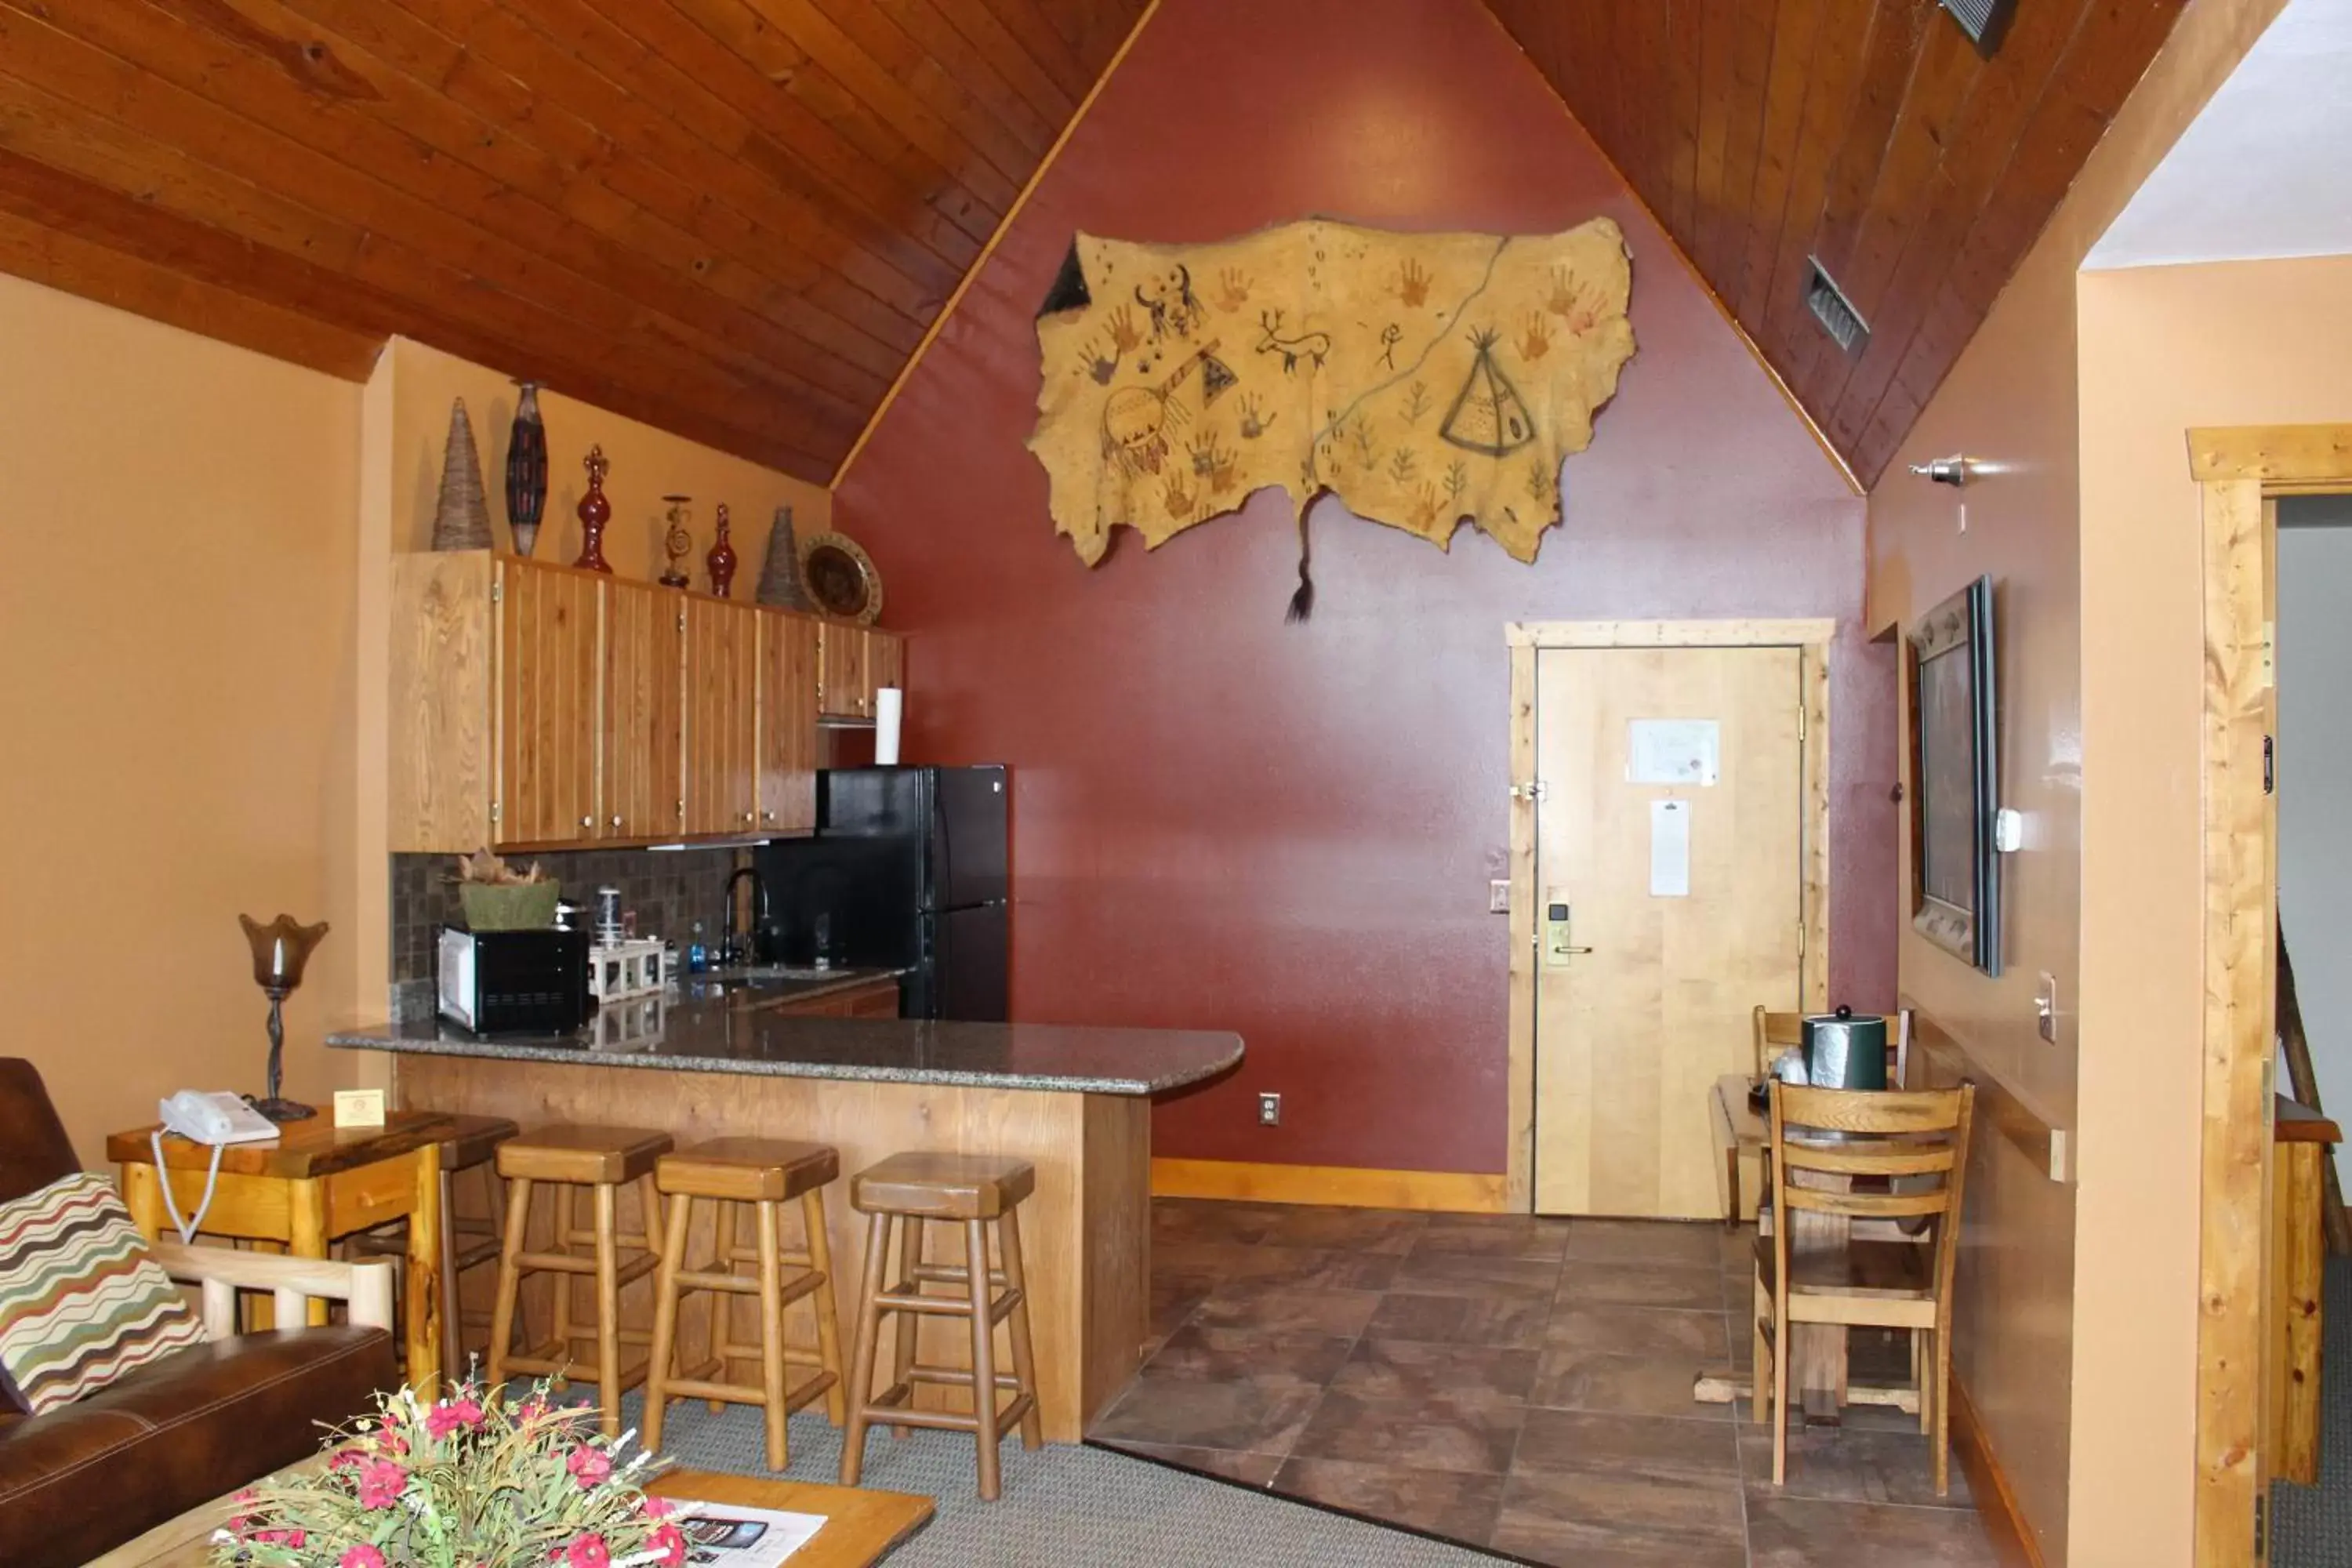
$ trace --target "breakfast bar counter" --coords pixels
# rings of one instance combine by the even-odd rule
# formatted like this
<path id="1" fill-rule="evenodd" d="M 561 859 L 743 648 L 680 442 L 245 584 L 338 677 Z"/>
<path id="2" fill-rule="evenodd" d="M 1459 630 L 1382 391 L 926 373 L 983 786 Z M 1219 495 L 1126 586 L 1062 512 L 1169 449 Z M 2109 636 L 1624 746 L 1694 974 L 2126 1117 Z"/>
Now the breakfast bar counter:
<path id="1" fill-rule="evenodd" d="M 1022 1209 L 1042 1415 L 1048 1441 L 1071 1442 L 1134 1374 L 1148 1331 L 1150 1098 L 1222 1075 L 1242 1060 L 1243 1042 L 1233 1033 L 805 1016 L 781 1012 L 756 989 L 691 982 L 640 1039 L 612 1041 L 594 1027 L 563 1035 L 481 1036 L 431 1019 L 331 1034 L 331 1047 L 391 1053 L 394 1102 L 406 1109 L 509 1117 L 526 1128 L 553 1121 L 658 1130 L 681 1147 L 712 1138 L 751 1136 L 826 1142 L 838 1150 L 843 1178 L 825 1196 L 841 1320 L 852 1323 L 864 1226 L 847 1203 L 846 1177 L 896 1152 L 931 1151 L 1018 1157 L 1035 1165 L 1036 1190 Z M 551 1314 L 551 1282 L 527 1280 L 524 1313 L 534 1334 Z M 623 1326 L 644 1329 L 653 1318 L 649 1283 L 624 1292 Z M 486 1316 L 492 1269 L 465 1280 L 468 1304 Z M 623 1233 L 636 1230 L 634 1188 L 621 1194 Z M 700 1335 L 681 1317 L 681 1340 L 699 1344 Z"/>

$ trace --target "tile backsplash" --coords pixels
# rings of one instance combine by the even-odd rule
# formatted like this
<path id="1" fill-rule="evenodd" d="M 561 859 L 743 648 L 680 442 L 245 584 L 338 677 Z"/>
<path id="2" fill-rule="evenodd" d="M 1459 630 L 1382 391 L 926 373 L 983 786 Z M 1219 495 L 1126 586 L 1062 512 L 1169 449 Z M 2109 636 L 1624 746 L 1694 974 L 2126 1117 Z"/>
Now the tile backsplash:
<path id="1" fill-rule="evenodd" d="M 635 911 L 637 933 L 687 945 L 694 921 L 703 921 L 707 940 L 717 941 L 726 881 L 738 863 L 739 849 L 722 847 L 659 852 L 637 849 L 593 850 L 517 856 L 518 863 L 538 862 L 562 885 L 564 900 L 589 909 L 599 886 L 619 887 L 623 910 Z M 396 854 L 391 857 L 391 979 L 396 993 L 404 984 L 433 980 L 439 928 L 457 919 L 454 856 Z"/>

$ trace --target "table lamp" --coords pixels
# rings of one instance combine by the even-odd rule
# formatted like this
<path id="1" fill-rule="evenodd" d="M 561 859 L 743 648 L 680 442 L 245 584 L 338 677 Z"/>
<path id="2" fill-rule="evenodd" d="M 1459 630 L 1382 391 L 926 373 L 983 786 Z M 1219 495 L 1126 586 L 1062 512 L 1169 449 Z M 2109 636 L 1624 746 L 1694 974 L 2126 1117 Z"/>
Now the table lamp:
<path id="1" fill-rule="evenodd" d="M 283 913 L 267 926 L 243 914 L 238 917 L 252 950 L 254 980 L 268 994 L 270 1005 L 267 1028 L 270 1045 L 267 1075 L 267 1098 L 256 1101 L 247 1097 L 255 1110 L 273 1122 L 293 1122 L 316 1116 L 315 1108 L 280 1098 L 283 1033 L 281 1014 L 282 1001 L 299 986 L 308 957 L 331 929 L 326 921 L 305 927 Z"/>

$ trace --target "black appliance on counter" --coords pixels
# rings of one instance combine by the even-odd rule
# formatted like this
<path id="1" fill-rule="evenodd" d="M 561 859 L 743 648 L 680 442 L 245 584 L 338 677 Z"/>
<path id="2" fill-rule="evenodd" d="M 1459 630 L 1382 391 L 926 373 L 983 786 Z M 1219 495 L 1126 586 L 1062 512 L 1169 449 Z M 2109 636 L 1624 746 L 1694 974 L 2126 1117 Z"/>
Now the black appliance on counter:
<path id="1" fill-rule="evenodd" d="M 475 932 L 446 926 L 439 934 L 436 966 L 438 1012 L 477 1033 L 513 1032 L 560 1033 L 579 1028 L 592 1011 L 588 962 L 589 936 L 585 931 L 541 929 Z"/>
<path id="2" fill-rule="evenodd" d="M 822 958 L 837 968 L 902 968 L 902 1015 L 920 1018 L 1004 1022 L 1009 1009 L 1008 779 L 1003 765 L 966 767 L 876 767 L 823 771 L 817 778 L 818 826 L 814 838 L 774 842 L 756 851 L 755 864 L 769 898 L 771 918 L 759 944 L 770 959 L 803 964 Z"/>

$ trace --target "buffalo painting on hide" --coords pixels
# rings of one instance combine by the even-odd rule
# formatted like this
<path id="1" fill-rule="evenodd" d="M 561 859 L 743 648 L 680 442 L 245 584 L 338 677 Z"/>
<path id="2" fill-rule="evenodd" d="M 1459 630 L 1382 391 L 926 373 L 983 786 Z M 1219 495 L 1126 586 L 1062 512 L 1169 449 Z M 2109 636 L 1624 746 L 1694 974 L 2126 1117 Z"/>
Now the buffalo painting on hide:
<path id="1" fill-rule="evenodd" d="M 1560 519 L 1560 462 L 1586 447 L 1634 344 L 1627 311 L 1631 266 L 1620 229 L 1601 217 L 1557 236 L 1396 234 L 1314 219 L 1213 245 L 1150 246 L 1079 235 L 1037 324 L 1044 371 L 1037 425 L 1028 443 L 1049 474 L 1053 520 L 1088 565 L 1102 559 L 1115 526 L 1134 527 L 1152 548 L 1193 524 L 1238 510 L 1253 490 L 1280 486 L 1298 508 L 1329 489 L 1354 512 L 1446 545 L 1465 519 L 1524 563 L 1535 559 L 1543 531 Z"/>

